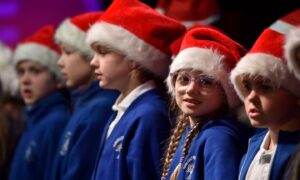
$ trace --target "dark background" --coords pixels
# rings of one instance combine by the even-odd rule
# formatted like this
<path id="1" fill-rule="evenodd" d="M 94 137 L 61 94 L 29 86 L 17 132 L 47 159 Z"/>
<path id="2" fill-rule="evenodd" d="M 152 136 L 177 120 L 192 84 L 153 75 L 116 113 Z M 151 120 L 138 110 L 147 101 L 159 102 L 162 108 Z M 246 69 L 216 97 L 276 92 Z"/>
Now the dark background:
<path id="1" fill-rule="evenodd" d="M 111 2 L 111 0 L 0 0 L 0 40 L 3 41 L 13 47 L 22 39 L 35 31 L 41 26 L 48 23 L 58 25 L 64 18 L 89 11 L 103 10 L 107 8 Z M 240 43 L 249 49 L 262 31 L 265 28 L 281 17 L 293 10 L 300 8 L 300 0 L 253 0 L 249 1 L 241 0 L 219 0 L 221 20 L 214 25 L 221 29 L 232 38 Z M 151 6 L 155 7 L 157 0 L 140 0 Z"/>

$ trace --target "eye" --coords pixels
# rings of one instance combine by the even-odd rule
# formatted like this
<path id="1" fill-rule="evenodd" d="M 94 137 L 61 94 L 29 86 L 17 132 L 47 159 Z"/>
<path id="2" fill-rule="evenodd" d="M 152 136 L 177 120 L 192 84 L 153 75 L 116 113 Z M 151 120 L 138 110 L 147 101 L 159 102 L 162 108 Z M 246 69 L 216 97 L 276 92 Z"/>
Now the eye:
<path id="1" fill-rule="evenodd" d="M 74 51 L 70 49 L 66 48 L 64 48 L 62 49 L 63 53 L 64 53 L 68 55 L 71 55 Z"/>
<path id="2" fill-rule="evenodd" d="M 37 74 L 41 73 L 42 70 L 38 68 L 33 68 L 30 70 L 32 74 L 39 75 Z"/>
<path id="3" fill-rule="evenodd" d="M 183 86 L 189 84 L 190 78 L 188 75 L 184 74 L 178 74 L 177 79 L 176 81 L 181 85 Z"/>
<path id="4" fill-rule="evenodd" d="M 25 69 L 17 69 L 17 73 L 18 77 L 19 77 L 23 76 L 25 71 L 23 70 Z"/>
<path id="5" fill-rule="evenodd" d="M 109 53 L 110 52 L 106 49 L 100 46 L 98 46 L 97 49 L 98 54 L 102 55 L 103 56 Z"/>
<path id="6" fill-rule="evenodd" d="M 200 75 L 202 76 L 198 76 L 197 79 L 197 83 L 201 86 L 208 86 L 213 85 L 217 82 L 211 77 L 206 76 Z"/>
<path id="7" fill-rule="evenodd" d="M 259 88 L 261 91 L 262 92 L 266 92 L 264 93 L 269 92 L 270 92 L 274 90 L 275 89 L 273 85 L 264 83 L 265 84 L 261 84 L 260 83 Z"/>
<path id="8" fill-rule="evenodd" d="M 243 86 L 246 91 L 249 92 L 252 90 L 252 87 L 249 81 L 245 80 L 243 81 L 242 82 Z"/>

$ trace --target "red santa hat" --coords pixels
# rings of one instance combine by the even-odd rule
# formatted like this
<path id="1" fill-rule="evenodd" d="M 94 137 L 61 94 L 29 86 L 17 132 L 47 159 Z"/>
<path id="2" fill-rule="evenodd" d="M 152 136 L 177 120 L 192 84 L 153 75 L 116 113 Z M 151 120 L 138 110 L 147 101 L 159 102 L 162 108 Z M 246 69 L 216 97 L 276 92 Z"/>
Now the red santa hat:
<path id="1" fill-rule="evenodd" d="M 267 79 L 271 81 L 274 85 L 283 87 L 298 96 L 300 95 L 300 84 L 290 72 L 288 68 L 287 63 L 284 57 L 283 48 L 285 37 L 289 30 L 294 27 L 295 23 L 300 22 L 300 10 L 297 10 L 278 20 L 269 27 L 262 32 L 251 49 L 239 62 L 231 74 L 231 81 L 233 84 L 237 93 L 243 101 L 245 96 L 246 91 L 242 83 L 242 76 L 247 75 L 255 77 L 256 76 L 260 76 Z"/>
<path id="2" fill-rule="evenodd" d="M 170 58 L 172 54 L 169 45 L 185 31 L 185 27 L 175 20 L 161 15 L 151 8 L 144 4 L 136 0 L 115 0 L 111 5 L 95 24 L 89 30 L 87 38 L 87 42 L 91 45 L 96 42 L 98 44 L 109 47 L 125 55 L 129 59 L 137 62 L 154 74 L 164 78 L 168 73 L 168 68 L 171 62 Z"/>
<path id="3" fill-rule="evenodd" d="M 73 17 L 74 18 L 69 18 L 63 21 L 57 29 L 55 35 L 55 39 L 58 44 L 61 44 L 71 48 L 73 48 L 83 54 L 89 56 L 87 57 L 92 58 L 94 53 L 90 46 L 87 45 L 85 41 L 86 40 L 87 32 L 91 25 L 95 23 L 96 19 L 97 21 L 103 12 L 88 12 L 90 13 L 86 13 Z"/>
<path id="4" fill-rule="evenodd" d="M 300 52 L 300 26 L 297 27 L 298 28 L 293 28 L 288 34 L 286 38 L 286 42 L 284 47 L 285 51 L 284 51 L 288 64 L 288 66 L 298 79 L 300 79 L 300 56 L 299 58 Z M 300 25 L 300 23 L 298 23 L 299 25 Z"/>
<path id="5" fill-rule="evenodd" d="M 60 56 L 60 51 L 59 47 L 55 44 L 54 40 L 54 36 L 55 30 L 53 26 L 49 25 L 48 25 L 41 28 L 35 33 L 31 36 L 27 38 L 18 45 L 15 51 L 13 59 L 15 65 L 16 65 L 20 62 L 26 60 L 31 61 L 42 64 L 44 66 L 61 80 L 62 80 L 62 78 L 59 67 L 58 68 L 57 62 Z"/>
<path id="6" fill-rule="evenodd" d="M 211 76 L 219 82 L 222 86 L 225 92 L 227 99 L 230 108 L 234 108 L 240 104 L 240 102 L 229 80 L 229 75 L 231 70 L 235 65 L 238 60 L 247 52 L 242 46 L 225 35 L 216 29 L 208 27 L 196 27 L 187 32 L 182 42 L 179 54 L 177 56 L 172 63 L 170 67 L 170 73 L 166 81 L 168 86 L 169 92 L 173 95 L 175 94 L 174 85 L 172 84 L 172 80 L 170 74 L 182 69 L 189 69 L 202 71 L 205 74 Z"/>
<path id="7" fill-rule="evenodd" d="M 199 24 L 202 25 L 215 23 L 219 18 L 219 6 L 217 1 L 215 0 L 207 0 L 195 1 L 189 0 L 191 1 L 185 0 L 159 0 L 156 9 L 160 13 L 172 18 L 176 19 L 180 21 L 188 28 L 195 25 Z"/>

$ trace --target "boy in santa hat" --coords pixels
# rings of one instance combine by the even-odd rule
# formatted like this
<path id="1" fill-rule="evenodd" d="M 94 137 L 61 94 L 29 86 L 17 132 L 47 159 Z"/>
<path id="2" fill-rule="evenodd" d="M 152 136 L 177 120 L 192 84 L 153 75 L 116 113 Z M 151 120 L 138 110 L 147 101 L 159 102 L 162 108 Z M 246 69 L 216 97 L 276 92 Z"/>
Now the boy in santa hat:
<path id="1" fill-rule="evenodd" d="M 298 103 L 300 95 L 300 83 L 293 74 L 289 71 L 287 63 L 284 57 L 283 47 L 286 33 L 297 24 L 299 24 L 300 14 L 300 10 L 298 9 L 277 21 L 268 28 L 263 31 L 247 55 L 241 59 L 231 74 L 231 80 L 239 96 L 244 102 L 246 112 L 253 127 L 260 128 L 257 132 L 249 141 L 248 151 L 241 162 L 240 179 L 254 180 L 255 179 L 281 179 L 287 162 L 300 140 L 300 108 Z"/>
<path id="2" fill-rule="evenodd" d="M 95 69 L 95 73 L 100 81 L 99 85 L 103 88 L 120 90 L 121 94 L 113 106 L 115 113 L 111 118 L 109 123 L 103 133 L 99 152 L 93 179 L 110 179 L 119 180 L 124 179 L 152 180 L 160 178 L 161 159 L 163 152 L 164 143 L 169 134 L 170 126 L 168 112 L 168 107 L 162 94 L 166 92 L 162 89 L 163 80 L 168 73 L 168 68 L 171 61 L 171 51 L 169 45 L 177 38 L 184 33 L 185 29 L 179 22 L 161 15 L 146 5 L 136 0 L 115 0 L 109 8 L 91 28 L 88 33 L 87 41 L 96 52 L 91 64 Z"/>
<path id="3" fill-rule="evenodd" d="M 72 93 L 73 106 L 73 110 L 71 118 L 61 138 L 52 169 L 49 173 L 49 178 L 54 180 L 59 179 L 90 179 L 94 168 L 102 132 L 108 121 L 108 118 L 112 115 L 112 111 L 111 107 L 119 93 L 116 91 L 103 89 L 98 86 L 99 82 L 96 78 L 93 72 L 94 69 L 90 66 L 90 62 L 93 56 L 94 52 L 85 42 L 86 36 L 86 32 L 91 25 L 101 16 L 102 12 L 92 12 L 78 15 L 74 17 L 66 19 L 58 28 L 55 35 L 55 39 L 62 51 L 62 55 L 58 61 L 59 66 L 66 82 L 66 86 L 71 89 Z"/>
<path id="4" fill-rule="evenodd" d="M 23 180 L 46 179 L 46 170 L 50 168 L 58 143 L 64 128 L 69 119 L 69 105 L 67 99 L 62 91 L 63 83 L 62 77 L 57 63 L 60 53 L 59 47 L 57 47 L 54 41 L 54 37 L 55 29 L 50 25 L 42 28 L 34 34 L 26 39 L 18 45 L 15 51 L 13 59 L 18 76 L 20 91 L 23 99 L 26 105 L 25 112 L 26 128 L 17 146 L 11 166 L 9 179 L 14 180 L 25 179 Z"/>

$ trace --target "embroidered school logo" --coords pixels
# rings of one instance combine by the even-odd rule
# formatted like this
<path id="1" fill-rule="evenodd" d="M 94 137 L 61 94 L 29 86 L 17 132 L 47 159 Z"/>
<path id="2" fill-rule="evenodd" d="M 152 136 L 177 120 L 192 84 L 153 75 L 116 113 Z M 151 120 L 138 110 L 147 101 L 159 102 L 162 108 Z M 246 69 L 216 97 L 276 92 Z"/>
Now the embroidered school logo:
<path id="1" fill-rule="evenodd" d="M 192 174 L 194 169 L 194 165 L 196 158 L 196 156 L 191 156 L 191 158 L 190 156 L 184 164 L 183 168 L 185 173 L 186 179 L 187 180 L 191 180 L 192 178 Z"/>
<path id="2" fill-rule="evenodd" d="M 69 131 L 65 134 L 65 137 L 64 142 L 60 151 L 60 155 L 63 156 L 65 156 L 67 154 L 70 143 L 70 141 L 72 133 Z"/>
<path id="3" fill-rule="evenodd" d="M 122 150 L 123 144 L 122 145 L 124 137 L 125 136 L 121 136 L 117 138 L 114 142 L 113 147 L 116 153 L 116 159 L 119 159 L 121 150 Z"/>
<path id="4" fill-rule="evenodd" d="M 36 149 L 37 144 L 33 139 L 29 144 L 27 148 L 25 153 L 25 157 L 26 161 L 30 162 L 34 160 L 34 157 L 33 152 L 35 147 Z"/>

